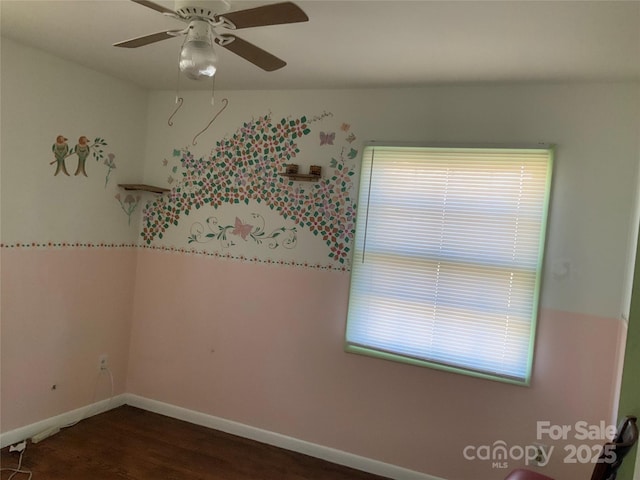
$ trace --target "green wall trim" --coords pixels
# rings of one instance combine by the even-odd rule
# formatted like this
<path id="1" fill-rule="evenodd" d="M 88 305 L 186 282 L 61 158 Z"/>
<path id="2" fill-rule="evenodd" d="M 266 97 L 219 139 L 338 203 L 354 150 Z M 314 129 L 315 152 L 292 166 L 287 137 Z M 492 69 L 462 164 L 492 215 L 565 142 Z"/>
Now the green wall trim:
<path id="1" fill-rule="evenodd" d="M 640 419 L 640 241 L 637 246 L 628 329 L 620 396 L 618 415 L 620 419 L 627 415 L 637 415 Z M 638 447 L 636 446 L 628 455 L 620 469 L 617 480 L 632 480 Z"/>
<path id="2" fill-rule="evenodd" d="M 466 368 L 453 366 L 392 353 L 356 345 L 345 343 L 345 352 L 369 356 L 380 359 L 393 361 L 421 367 L 426 367 L 447 372 L 460 374 L 478 378 L 496 381 L 515 385 L 528 387 L 530 384 L 530 377 L 523 380 L 471 370 Z"/>

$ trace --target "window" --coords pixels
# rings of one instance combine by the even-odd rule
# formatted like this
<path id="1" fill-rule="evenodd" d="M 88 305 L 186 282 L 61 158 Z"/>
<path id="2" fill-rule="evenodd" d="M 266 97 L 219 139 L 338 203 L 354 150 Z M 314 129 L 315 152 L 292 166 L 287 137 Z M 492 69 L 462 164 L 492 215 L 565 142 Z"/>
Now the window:
<path id="1" fill-rule="evenodd" d="M 553 155 L 551 148 L 451 148 L 388 146 L 367 146 L 363 153 L 346 336 L 346 350 L 375 356 L 520 384 L 528 384 L 530 379 Z"/>

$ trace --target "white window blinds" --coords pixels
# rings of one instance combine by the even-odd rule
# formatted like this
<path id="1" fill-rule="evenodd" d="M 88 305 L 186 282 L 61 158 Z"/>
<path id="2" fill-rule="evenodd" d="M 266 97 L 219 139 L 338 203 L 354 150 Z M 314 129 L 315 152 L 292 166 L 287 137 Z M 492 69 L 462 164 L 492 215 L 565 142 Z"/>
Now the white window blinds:
<path id="1" fill-rule="evenodd" d="M 519 383 L 528 384 L 530 375 L 552 165 L 552 149 L 486 149 L 368 146 L 363 153 L 346 338 L 347 350 Z"/>

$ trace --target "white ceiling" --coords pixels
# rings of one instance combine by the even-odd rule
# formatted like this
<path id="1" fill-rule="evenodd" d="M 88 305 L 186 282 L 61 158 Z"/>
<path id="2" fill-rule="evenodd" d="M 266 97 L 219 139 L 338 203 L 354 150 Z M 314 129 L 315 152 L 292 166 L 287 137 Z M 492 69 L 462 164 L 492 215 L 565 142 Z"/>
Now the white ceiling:
<path id="1" fill-rule="evenodd" d="M 267 50 L 288 62 L 287 66 L 275 72 L 267 73 L 222 48 L 217 48 L 220 59 L 215 89 L 356 88 L 474 82 L 640 80 L 640 1 L 517 1 L 505 1 L 297 0 L 310 19 L 307 23 L 252 28 L 238 31 L 237 35 Z M 127 0 L 0 0 L 1 35 L 150 89 L 175 89 L 181 39 L 171 39 L 136 49 L 115 48 L 112 43 L 163 30 L 181 28 L 185 24 Z M 182 78 L 180 89 L 211 89 L 211 82 L 196 82 Z M 234 0 L 232 11 L 274 2 Z M 164 7 L 175 8 L 172 0 L 157 0 Z"/>

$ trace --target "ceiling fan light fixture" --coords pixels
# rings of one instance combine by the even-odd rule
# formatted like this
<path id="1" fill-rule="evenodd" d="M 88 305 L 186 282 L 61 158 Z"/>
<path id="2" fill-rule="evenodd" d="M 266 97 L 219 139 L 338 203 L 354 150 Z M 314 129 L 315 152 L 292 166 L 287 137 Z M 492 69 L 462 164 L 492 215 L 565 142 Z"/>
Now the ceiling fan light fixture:
<path id="1" fill-rule="evenodd" d="M 185 44 L 181 51 L 179 66 L 181 71 L 189 78 L 195 80 L 199 80 L 213 77 L 216 72 L 217 56 L 214 51 L 212 45 L 204 42 L 191 42 Z"/>
<path id="2" fill-rule="evenodd" d="M 230 11 L 229 0 L 175 0 L 175 11 L 158 4 L 151 0 L 130 0 L 133 2 L 166 15 L 180 21 L 188 23 L 188 27 L 182 30 L 167 30 L 113 44 L 121 48 L 136 48 L 179 36 L 186 36 L 180 55 L 179 63 L 180 71 L 190 78 L 198 80 L 215 77 L 217 57 L 213 48 L 214 38 L 216 45 L 248 61 L 266 72 L 271 72 L 284 67 L 286 62 L 257 46 L 233 34 L 218 33 L 218 29 L 234 30 L 256 27 L 306 22 L 310 19 L 299 7 L 290 1 L 283 1 L 241 10 Z"/>
<path id="3" fill-rule="evenodd" d="M 213 48 L 209 24 L 205 21 L 195 20 L 190 23 L 186 40 L 181 50 L 179 64 L 180 71 L 184 73 L 188 78 L 195 80 L 200 80 L 210 78 L 216 74 L 217 56 Z"/>

